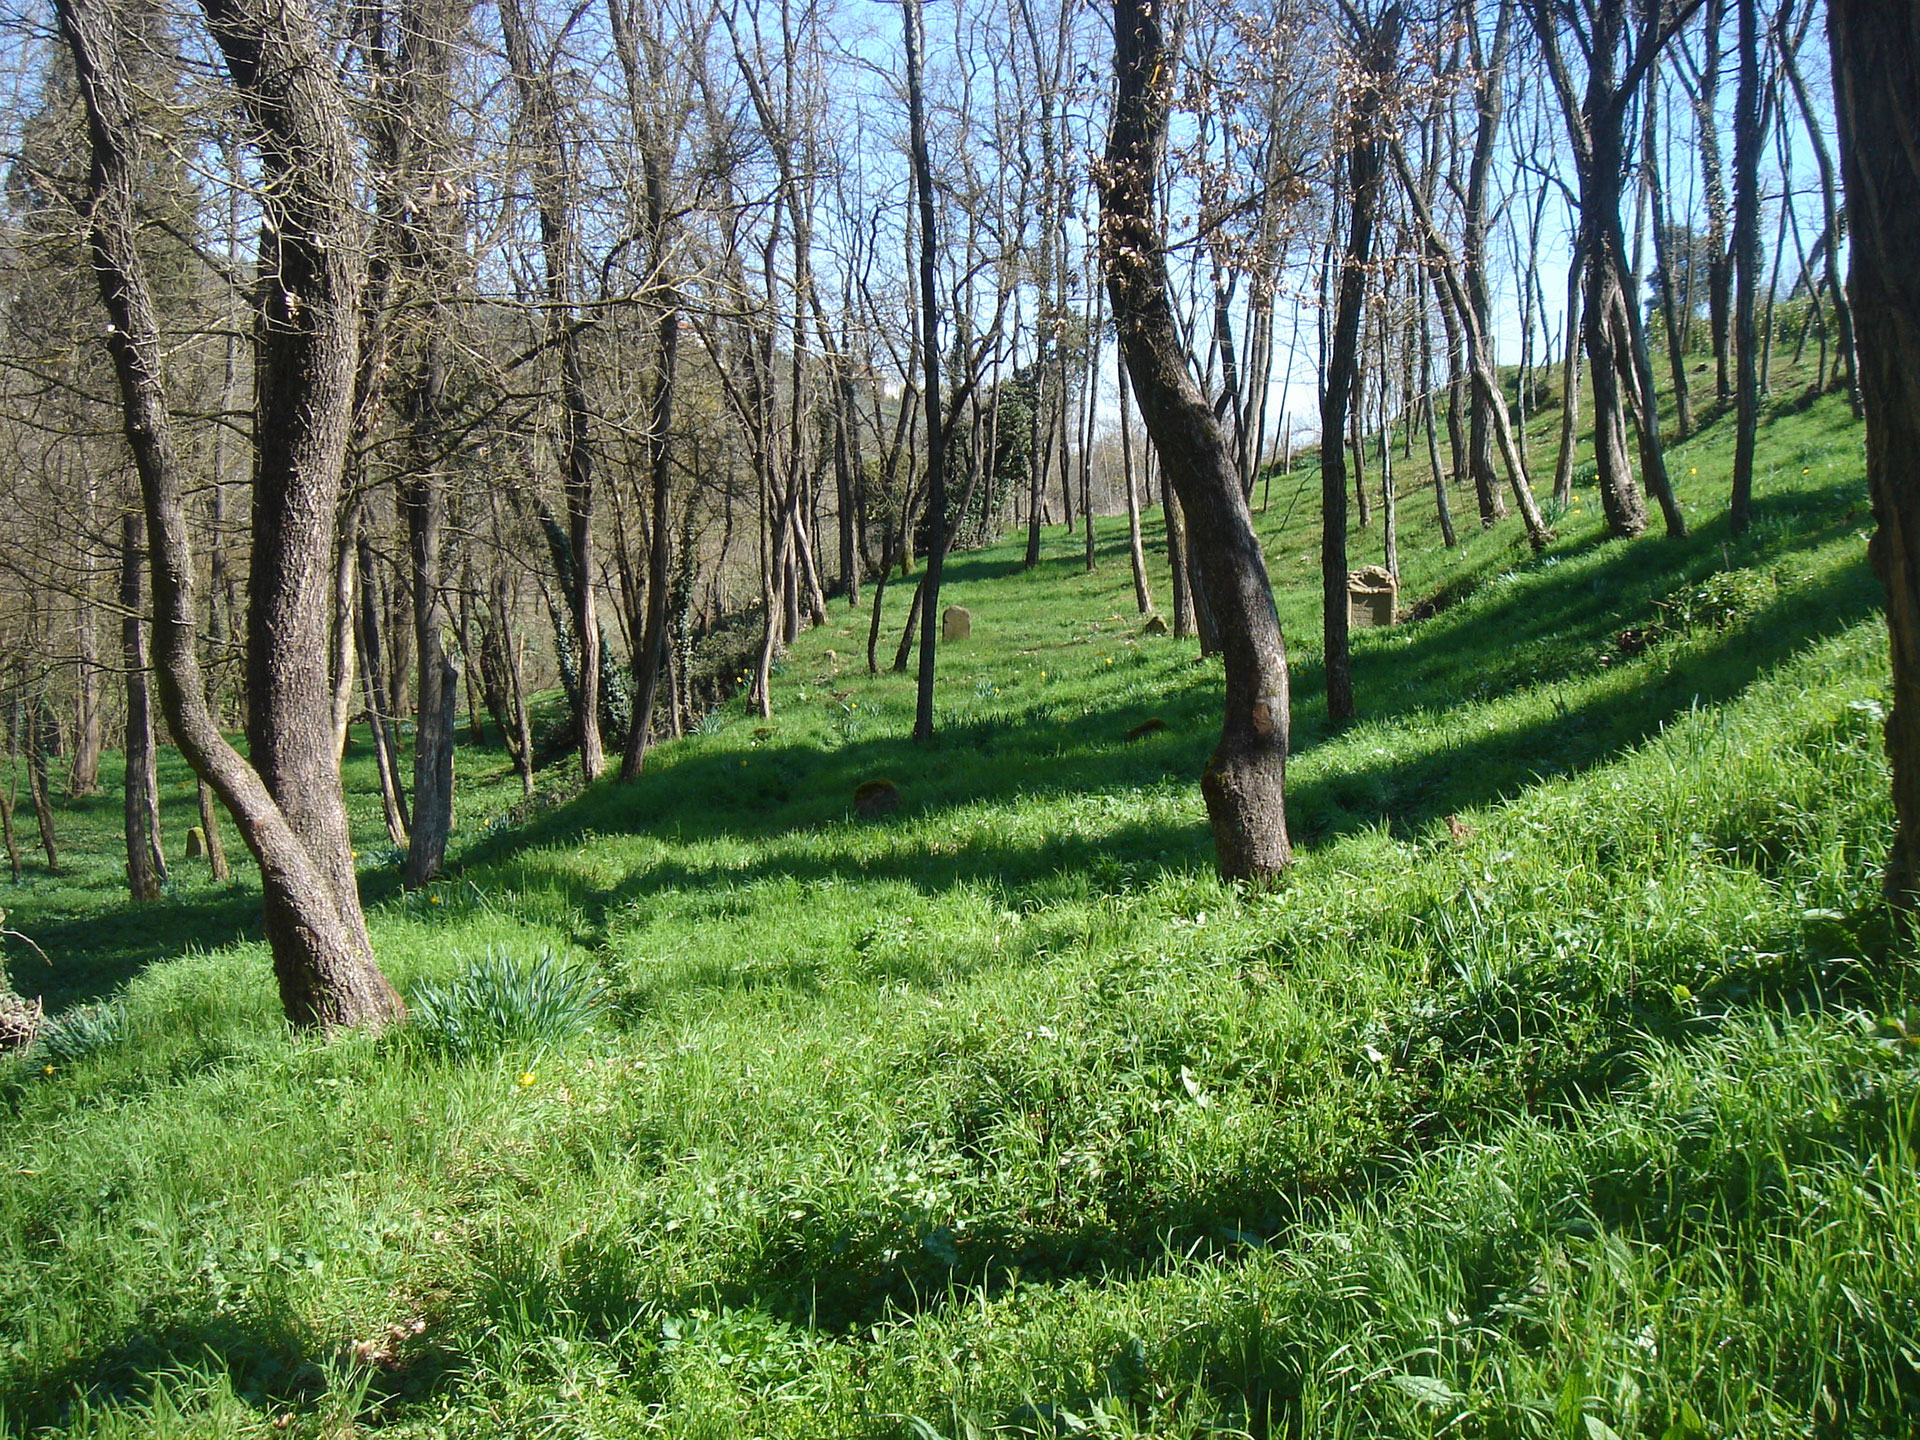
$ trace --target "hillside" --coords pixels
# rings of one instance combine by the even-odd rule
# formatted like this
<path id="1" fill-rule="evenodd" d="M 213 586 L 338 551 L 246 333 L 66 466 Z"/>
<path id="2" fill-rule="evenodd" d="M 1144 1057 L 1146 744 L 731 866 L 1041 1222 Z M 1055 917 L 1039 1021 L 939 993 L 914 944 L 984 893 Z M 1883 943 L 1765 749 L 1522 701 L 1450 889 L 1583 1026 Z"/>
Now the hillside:
<path id="1" fill-rule="evenodd" d="M 1403 603 L 1445 595 L 1431 618 L 1355 637 L 1359 724 L 1333 731 L 1319 693 L 1316 474 L 1276 478 L 1261 521 L 1294 667 L 1293 874 L 1269 894 L 1216 882 L 1196 780 L 1216 728 L 1220 670 L 1135 615 L 1121 521 L 1105 521 L 1097 573 L 1057 531 L 1033 573 L 1013 541 L 951 562 L 945 599 L 974 611 L 973 639 L 942 649 L 937 742 L 911 746 L 911 682 L 864 671 L 866 617 L 840 609 L 785 660 L 770 723 L 732 707 L 650 759 L 646 775 L 525 814 L 503 752 L 464 748 L 454 874 L 425 893 L 401 894 L 362 748 L 349 768 L 379 959 L 430 1022 L 384 1040 L 290 1038 L 280 1019 L 249 886 L 215 887 L 184 861 L 166 899 L 140 911 L 123 902 L 116 793 L 62 809 L 70 873 L 0 890 L 8 920 L 53 959 L 8 946 L 12 980 L 57 1015 L 49 1040 L 0 1079 L 0 1434 L 75 1436 L 1271 1436 L 1771 1436 L 1912 1434 L 1920 1404 L 1920 1187 L 1913 1164 L 1920 988 L 1876 898 L 1890 811 L 1879 731 L 1887 680 L 1856 427 L 1837 398 L 1802 404 L 1785 391 L 1762 436 L 1758 524 L 1737 540 L 1725 528 L 1730 420 L 1671 454 L 1695 536 L 1607 544 L 1591 498 L 1552 518 L 1557 542 L 1535 558 L 1514 519 L 1443 551 L 1425 489 L 1402 496 Z M 857 784 L 895 780 L 902 809 L 876 822 L 852 814 Z M 169 828 L 186 827 L 188 776 L 166 771 Z M 1378 529 L 1352 533 L 1354 564 L 1378 559 Z"/>

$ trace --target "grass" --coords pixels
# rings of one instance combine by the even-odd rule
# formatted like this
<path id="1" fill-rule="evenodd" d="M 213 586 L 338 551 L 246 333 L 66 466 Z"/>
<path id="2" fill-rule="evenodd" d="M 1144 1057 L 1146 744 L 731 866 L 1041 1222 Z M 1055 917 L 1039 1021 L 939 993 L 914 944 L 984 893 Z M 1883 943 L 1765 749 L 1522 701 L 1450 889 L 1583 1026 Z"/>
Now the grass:
<path id="1" fill-rule="evenodd" d="M 1404 500 L 1403 596 L 1455 595 L 1438 616 L 1356 639 L 1357 725 L 1330 728 L 1318 693 L 1316 527 L 1279 479 L 1263 523 L 1295 666 L 1294 873 L 1269 894 L 1216 882 L 1195 780 L 1216 724 L 1220 672 L 1181 642 L 1142 635 L 1115 521 L 1092 576 L 1067 555 L 1023 573 L 1016 543 L 956 559 L 948 598 L 975 611 L 974 639 L 942 651 L 937 742 L 909 745 L 910 682 L 864 673 L 864 618 L 839 611 L 784 662 L 772 723 L 735 710 L 655 755 L 638 786 L 607 783 L 509 826 L 517 786 L 498 752 L 465 750 L 454 874 L 422 895 L 396 890 L 363 757 L 350 766 L 376 942 L 389 974 L 441 1016 L 484 1016 L 485 1043 L 289 1037 L 278 1018 L 248 889 L 177 879 L 166 901 L 135 911 L 120 901 L 112 803 L 68 807 L 71 873 L 6 892 L 7 911 L 55 960 L 8 954 L 17 983 L 64 1017 L 61 1044 L 15 1063 L 0 1099 L 0 1433 L 23 1435 L 774 1436 L 1823 1436 L 1912 1433 L 1920 1413 L 1919 986 L 1876 897 L 1890 815 L 1879 735 L 1887 661 L 1865 550 L 1859 433 L 1835 400 L 1775 415 L 1763 437 L 1759 522 L 1737 539 L 1718 517 L 1731 443 L 1715 428 L 1673 454 L 1695 536 L 1602 544 L 1592 499 L 1554 520 L 1560 540 L 1535 559 L 1513 521 L 1442 552 L 1424 493 Z M 903 809 L 879 823 L 853 817 L 856 785 L 894 779 Z M 184 776 L 169 770 L 168 811 L 185 815 Z"/>

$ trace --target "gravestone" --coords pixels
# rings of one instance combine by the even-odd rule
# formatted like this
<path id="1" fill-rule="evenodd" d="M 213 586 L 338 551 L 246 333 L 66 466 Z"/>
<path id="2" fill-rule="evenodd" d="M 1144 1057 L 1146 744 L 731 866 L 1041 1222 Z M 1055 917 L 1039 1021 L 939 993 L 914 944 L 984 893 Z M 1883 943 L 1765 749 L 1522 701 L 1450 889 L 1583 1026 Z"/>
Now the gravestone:
<path id="1" fill-rule="evenodd" d="M 1398 583 L 1393 574 L 1381 566 L 1372 565 L 1348 572 L 1349 628 L 1367 628 L 1393 625 L 1396 620 Z"/>
<path id="2" fill-rule="evenodd" d="M 207 853 L 207 839 L 203 828 L 196 826 L 189 829 L 187 833 L 185 854 L 188 859 L 204 858 Z"/>
<path id="3" fill-rule="evenodd" d="M 967 640 L 971 637 L 972 616 L 971 611 L 958 605 L 948 607 L 943 614 L 943 640 L 948 643 Z"/>
<path id="4" fill-rule="evenodd" d="M 1170 633 L 1170 627 L 1166 619 L 1158 613 L 1150 616 L 1143 626 L 1143 634 L 1151 636 L 1164 636 Z"/>

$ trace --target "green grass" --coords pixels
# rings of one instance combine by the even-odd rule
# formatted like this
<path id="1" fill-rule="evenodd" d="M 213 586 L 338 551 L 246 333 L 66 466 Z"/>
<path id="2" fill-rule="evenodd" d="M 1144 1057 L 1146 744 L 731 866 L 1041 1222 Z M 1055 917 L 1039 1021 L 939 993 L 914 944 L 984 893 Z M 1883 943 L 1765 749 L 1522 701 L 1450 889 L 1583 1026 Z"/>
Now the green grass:
<path id="1" fill-rule="evenodd" d="M 840 611 L 784 661 L 771 723 L 731 708 L 707 732 L 658 750 L 638 786 L 608 784 L 507 827 L 517 788 L 500 753 L 465 751 L 454 875 L 423 895 L 397 891 L 363 757 L 350 767 L 376 945 L 402 988 L 491 1016 L 485 1044 L 291 1038 L 279 1021 L 247 884 L 218 890 L 182 876 L 166 901 L 136 911 L 121 902 L 113 803 L 67 808 L 73 874 L 4 891 L 7 910 L 55 961 L 8 955 L 18 985 L 71 1016 L 60 1058 L 18 1061 L 0 1093 L 0 1433 L 25 1435 L 756 1436 L 1799 1436 L 1911 1434 L 1920 1415 L 1919 985 L 1876 897 L 1890 814 L 1879 730 L 1887 661 L 1865 550 L 1859 435 L 1839 402 L 1777 413 L 1764 435 L 1758 523 L 1735 540 L 1720 517 L 1731 437 L 1715 428 L 1673 455 L 1696 535 L 1602 544 L 1592 498 L 1554 521 L 1561 538 L 1536 559 L 1513 521 L 1442 552 L 1425 491 L 1404 498 L 1403 598 L 1457 594 L 1436 618 L 1355 639 L 1359 724 L 1330 728 L 1319 692 L 1316 525 L 1280 478 L 1263 522 L 1295 668 L 1294 873 L 1269 894 L 1217 883 L 1195 780 L 1216 728 L 1220 672 L 1181 642 L 1141 635 L 1116 520 L 1089 576 L 1073 550 L 1023 573 L 1016 543 L 955 559 L 947 598 L 975 611 L 974 640 L 942 650 L 936 743 L 910 745 L 911 682 L 864 672 L 865 618 Z M 900 785 L 902 811 L 879 823 L 853 818 L 854 786 L 884 776 Z M 547 952 L 567 994 L 529 994 Z M 185 815 L 184 775 L 169 770 L 169 812 Z"/>

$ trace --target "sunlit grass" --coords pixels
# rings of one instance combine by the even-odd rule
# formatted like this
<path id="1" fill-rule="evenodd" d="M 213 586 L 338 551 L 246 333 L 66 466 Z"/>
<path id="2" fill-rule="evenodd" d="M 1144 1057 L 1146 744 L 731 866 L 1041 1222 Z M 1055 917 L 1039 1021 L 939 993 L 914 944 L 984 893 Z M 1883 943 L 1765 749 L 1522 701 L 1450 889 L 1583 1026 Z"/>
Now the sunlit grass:
<path id="1" fill-rule="evenodd" d="M 1295 665 L 1294 874 L 1268 894 L 1217 883 L 1195 781 L 1217 725 L 1218 665 L 1140 629 L 1116 519 L 1091 577 L 1066 541 L 1032 573 L 1013 544 L 955 559 L 948 598 L 975 611 L 974 640 L 942 650 L 936 743 L 910 745 L 911 681 L 865 673 L 865 616 L 838 611 L 783 663 L 771 723 L 731 707 L 703 734 L 661 748 L 638 786 L 604 784 L 513 829 L 488 824 L 519 798 L 502 754 L 466 752 L 454 874 L 422 895 L 397 892 L 364 758 L 350 768 L 380 960 L 411 994 L 512 956 L 505 995 L 541 954 L 597 982 L 592 1015 L 476 1047 L 286 1035 L 243 882 L 223 892 L 186 873 L 159 907 L 121 904 L 113 805 L 67 811 L 75 873 L 6 892 L 11 922 L 52 941 L 56 972 L 10 954 L 16 979 L 59 1011 L 114 993 L 125 1018 L 8 1076 L 0 1176 L 0 1431 L 62 1435 L 727 1436 L 1776 1436 L 1911 1434 L 1920 1397 L 1920 1206 L 1913 1187 L 1920 995 L 1876 898 L 1889 814 L 1879 735 L 1886 655 L 1864 551 L 1858 432 L 1830 399 L 1771 424 L 1754 532 L 1724 533 L 1725 433 L 1713 430 L 1674 456 L 1697 536 L 1602 545 L 1592 501 L 1556 519 L 1560 540 L 1536 560 L 1513 522 L 1441 552 L 1425 491 L 1404 496 L 1404 602 L 1453 586 L 1461 598 L 1434 619 L 1356 638 L 1360 723 L 1334 731 L 1318 698 L 1316 527 L 1277 477 L 1267 539 Z M 896 816 L 858 820 L 853 788 L 878 777 L 900 786 Z M 168 813 L 186 815 L 185 776 L 170 770 Z"/>

